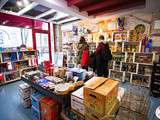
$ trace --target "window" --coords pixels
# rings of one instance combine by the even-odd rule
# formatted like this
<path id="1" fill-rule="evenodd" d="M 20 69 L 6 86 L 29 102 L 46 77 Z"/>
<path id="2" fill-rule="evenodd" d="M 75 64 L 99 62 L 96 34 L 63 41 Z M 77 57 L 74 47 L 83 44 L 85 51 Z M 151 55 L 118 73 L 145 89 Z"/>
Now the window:
<path id="1" fill-rule="evenodd" d="M 32 47 L 33 46 L 32 37 L 32 30 L 30 29 L 21 28 L 13 27 L 4 26 L 0 26 L 0 47 L 18 47 L 23 44 L 24 44 L 28 47 Z"/>
<path id="2" fill-rule="evenodd" d="M 39 52 L 39 55 L 38 60 L 39 64 L 44 61 L 47 60 L 49 60 L 49 54 L 48 39 L 48 34 L 38 33 L 36 33 L 36 47 Z"/>

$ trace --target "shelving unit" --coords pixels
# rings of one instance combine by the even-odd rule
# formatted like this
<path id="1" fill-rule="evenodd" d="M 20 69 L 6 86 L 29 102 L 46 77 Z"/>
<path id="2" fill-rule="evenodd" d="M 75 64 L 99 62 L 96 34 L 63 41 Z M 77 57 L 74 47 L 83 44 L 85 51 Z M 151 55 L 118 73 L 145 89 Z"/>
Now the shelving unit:
<path id="1" fill-rule="evenodd" d="M 0 74 L 4 75 L 3 76 L 3 82 L 0 83 L 0 85 L 3 84 L 15 81 L 20 79 L 21 77 L 25 72 L 25 71 L 33 69 L 37 69 L 37 64 L 30 64 L 30 61 L 34 60 L 32 59 L 37 59 L 37 52 L 36 50 L 26 51 L 28 50 L 23 51 L 19 51 L 17 50 L 15 51 L 4 51 L 0 52 Z"/>
<path id="2" fill-rule="evenodd" d="M 76 67 L 77 63 L 77 52 L 73 50 L 71 51 L 67 51 L 67 67 Z"/>
<path id="3" fill-rule="evenodd" d="M 112 52 L 113 58 L 111 62 L 109 64 L 109 77 L 116 80 L 123 82 L 129 82 L 132 84 L 147 87 L 149 87 L 151 82 L 151 76 L 153 68 L 153 62 L 156 60 L 157 54 L 156 52 L 144 53 L 146 52 L 141 52 L 142 48 L 142 42 L 140 41 L 127 41 L 121 40 L 120 42 L 120 38 L 117 42 L 113 37 L 113 41 L 115 42 L 109 42 L 110 48 Z"/>
<path id="4" fill-rule="evenodd" d="M 128 53 L 126 51 L 125 54 L 125 60 L 124 60 L 123 56 L 119 56 L 122 57 L 117 60 L 119 61 L 115 61 L 114 57 L 113 60 L 110 64 L 110 66 L 113 66 L 109 68 L 109 77 L 115 79 L 120 78 L 117 80 L 124 82 L 129 82 L 134 84 L 136 82 L 132 82 L 135 81 L 135 76 L 139 77 L 139 79 L 143 79 L 141 78 L 145 79 L 141 81 L 142 83 L 140 83 L 140 82 L 135 85 L 139 85 L 138 84 L 142 86 L 149 87 L 150 85 L 151 75 L 153 66 L 153 62 L 154 58 L 153 57 L 155 53 L 152 53 L 148 54 L 147 52 L 147 55 L 151 55 L 152 54 L 151 58 L 150 58 L 152 61 L 148 63 L 144 63 L 140 62 L 140 64 L 138 61 L 134 62 L 136 58 L 135 59 L 135 55 L 132 55 L 132 57 L 128 57 Z M 143 82 L 143 81 L 147 81 L 146 85 L 145 83 L 144 85 Z M 123 59 L 124 61 L 120 61 L 120 59 Z M 113 76 L 115 73 L 116 78 Z M 134 51 L 133 54 L 136 54 Z M 146 61 L 145 58 L 144 60 Z M 145 54 L 144 52 L 143 54 Z"/>
<path id="5" fill-rule="evenodd" d="M 151 80 L 152 78 L 151 82 L 151 86 L 150 84 L 151 90 L 150 88 L 151 94 L 155 97 L 160 97 L 160 62 L 156 62 L 158 63 L 154 63 L 152 75 Z"/>

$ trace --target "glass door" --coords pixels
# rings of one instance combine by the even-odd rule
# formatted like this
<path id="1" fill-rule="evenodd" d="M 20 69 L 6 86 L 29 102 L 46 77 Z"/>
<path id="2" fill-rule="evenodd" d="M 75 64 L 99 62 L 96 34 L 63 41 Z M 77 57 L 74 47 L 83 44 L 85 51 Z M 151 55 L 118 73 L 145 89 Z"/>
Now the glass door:
<path id="1" fill-rule="evenodd" d="M 40 63 L 46 60 L 49 60 L 49 47 L 48 38 L 48 34 L 42 33 L 36 33 L 36 49 L 37 49 L 39 53 L 38 60 L 38 64 L 42 64 Z"/>

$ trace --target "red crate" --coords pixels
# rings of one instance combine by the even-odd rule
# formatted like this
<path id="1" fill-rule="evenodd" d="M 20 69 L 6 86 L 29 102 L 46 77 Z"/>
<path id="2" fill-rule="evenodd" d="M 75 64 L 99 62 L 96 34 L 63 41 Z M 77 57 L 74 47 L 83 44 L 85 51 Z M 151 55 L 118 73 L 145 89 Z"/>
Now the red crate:
<path id="1" fill-rule="evenodd" d="M 57 101 L 54 100 L 50 98 L 46 97 L 44 98 L 43 98 L 40 104 L 41 106 L 41 120 L 57 120 L 58 118 L 59 105 L 58 105 Z"/>

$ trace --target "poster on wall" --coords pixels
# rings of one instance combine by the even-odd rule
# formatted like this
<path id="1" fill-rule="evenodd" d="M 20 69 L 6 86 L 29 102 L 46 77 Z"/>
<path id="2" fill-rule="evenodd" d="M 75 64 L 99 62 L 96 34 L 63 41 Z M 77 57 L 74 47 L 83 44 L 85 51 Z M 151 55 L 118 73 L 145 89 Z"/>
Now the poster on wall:
<path id="1" fill-rule="evenodd" d="M 117 28 L 117 24 L 115 19 L 111 20 L 108 20 L 107 22 L 106 29 L 109 31 L 118 29 Z"/>
<path id="2" fill-rule="evenodd" d="M 137 24 L 134 29 L 135 30 L 130 30 L 129 35 L 129 41 L 139 41 L 143 40 L 143 39 L 145 35 L 144 32 L 145 34 L 146 28 L 144 24 Z"/>
<path id="3" fill-rule="evenodd" d="M 73 26 L 72 28 L 72 32 L 74 36 L 78 35 L 78 27 L 77 26 Z"/>

